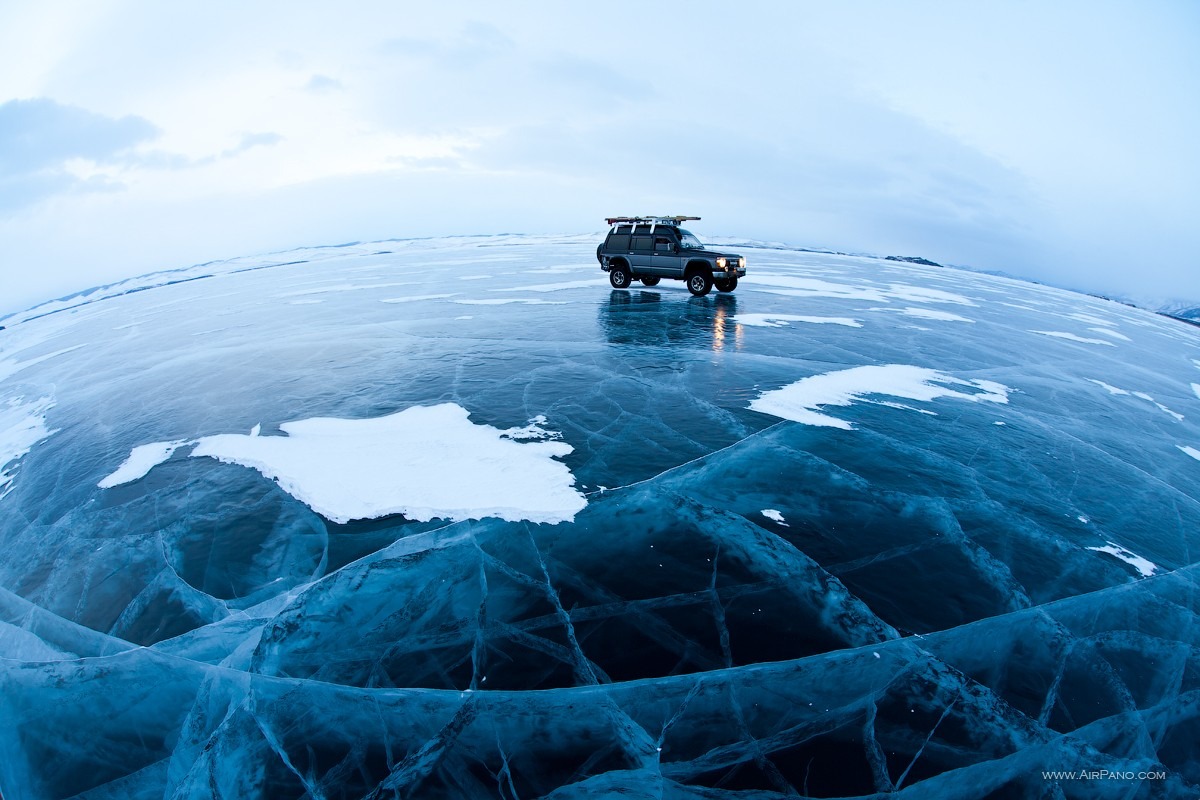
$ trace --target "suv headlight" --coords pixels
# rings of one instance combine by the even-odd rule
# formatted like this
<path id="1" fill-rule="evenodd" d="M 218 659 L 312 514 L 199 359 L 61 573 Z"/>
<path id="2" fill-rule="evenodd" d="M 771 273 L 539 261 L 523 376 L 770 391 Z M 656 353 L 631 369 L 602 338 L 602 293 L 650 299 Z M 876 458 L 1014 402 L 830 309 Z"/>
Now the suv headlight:
<path id="1" fill-rule="evenodd" d="M 746 261 L 744 257 L 739 257 L 738 262 L 738 267 L 744 269 L 746 264 Z"/>
<path id="2" fill-rule="evenodd" d="M 718 257 L 716 260 L 716 266 L 720 269 L 724 269 L 726 266 L 726 257 Z"/>

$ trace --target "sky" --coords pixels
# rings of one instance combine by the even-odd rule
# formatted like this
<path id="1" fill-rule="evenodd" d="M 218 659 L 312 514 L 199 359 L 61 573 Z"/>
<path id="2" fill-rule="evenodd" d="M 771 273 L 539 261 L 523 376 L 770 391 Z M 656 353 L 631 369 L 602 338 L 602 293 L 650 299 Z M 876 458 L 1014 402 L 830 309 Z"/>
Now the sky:
<path id="1" fill-rule="evenodd" d="M 694 232 L 853 252 L 918 256 L 1109 295 L 1200 301 L 1200 9 L 1192 0 L 1005 2 L 720 2 L 594 3 L 256 2 L 0 0 L 0 316 L 57 297 L 143 273 L 300 246 L 456 234 L 601 232 L 607 215 L 697 214 Z"/>

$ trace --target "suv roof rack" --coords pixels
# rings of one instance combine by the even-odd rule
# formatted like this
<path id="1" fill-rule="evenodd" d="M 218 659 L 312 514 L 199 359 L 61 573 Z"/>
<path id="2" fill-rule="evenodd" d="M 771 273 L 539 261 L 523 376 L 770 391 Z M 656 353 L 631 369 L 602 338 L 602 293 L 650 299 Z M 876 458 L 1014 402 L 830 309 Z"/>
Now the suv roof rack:
<path id="1" fill-rule="evenodd" d="M 614 217 L 606 218 L 606 222 L 611 225 L 619 223 L 637 223 L 657 225 L 676 225 L 685 221 L 699 220 L 702 218 L 695 216 L 649 216 L 627 217 Z"/>

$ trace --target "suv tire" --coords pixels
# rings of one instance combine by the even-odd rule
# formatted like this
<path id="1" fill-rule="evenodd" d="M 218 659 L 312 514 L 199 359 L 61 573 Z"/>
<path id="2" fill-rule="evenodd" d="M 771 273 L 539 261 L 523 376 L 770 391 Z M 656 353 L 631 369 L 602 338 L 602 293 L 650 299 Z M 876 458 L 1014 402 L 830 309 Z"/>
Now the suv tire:
<path id="1" fill-rule="evenodd" d="M 660 282 L 660 277 L 656 276 L 645 276 L 640 279 L 642 284 L 648 287 L 652 287 L 656 285 Z"/>
<path id="2" fill-rule="evenodd" d="M 695 270 L 688 275 L 686 279 L 686 286 L 693 296 L 703 296 L 709 293 L 713 284 L 713 280 L 710 274 L 702 270 Z"/>
<path id="3" fill-rule="evenodd" d="M 724 279 L 718 279 L 714 281 L 714 285 L 720 293 L 732 292 L 736 289 L 738 282 L 737 276 L 735 276 Z"/>
<path id="4" fill-rule="evenodd" d="M 618 289 L 625 289 L 629 287 L 631 283 L 631 277 L 627 268 L 621 265 L 613 265 L 610 269 L 610 283 L 613 288 Z"/>

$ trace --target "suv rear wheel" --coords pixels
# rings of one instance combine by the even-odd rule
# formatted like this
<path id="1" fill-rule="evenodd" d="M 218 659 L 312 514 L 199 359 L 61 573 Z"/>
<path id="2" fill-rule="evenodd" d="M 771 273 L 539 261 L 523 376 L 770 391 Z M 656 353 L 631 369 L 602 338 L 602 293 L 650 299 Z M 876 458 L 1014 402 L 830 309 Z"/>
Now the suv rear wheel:
<path id="1" fill-rule="evenodd" d="M 710 274 L 702 270 L 697 270 L 688 275 L 686 282 L 689 291 L 695 296 L 704 296 L 709 292 L 713 284 L 713 280 Z"/>
<path id="2" fill-rule="evenodd" d="M 631 282 L 631 277 L 627 268 L 622 265 L 613 265 L 610 269 L 609 273 L 611 287 L 618 289 L 624 289 L 629 287 Z"/>
<path id="3" fill-rule="evenodd" d="M 738 282 L 737 276 L 724 279 L 718 279 L 713 282 L 718 291 L 723 292 L 732 292 L 736 289 Z"/>

